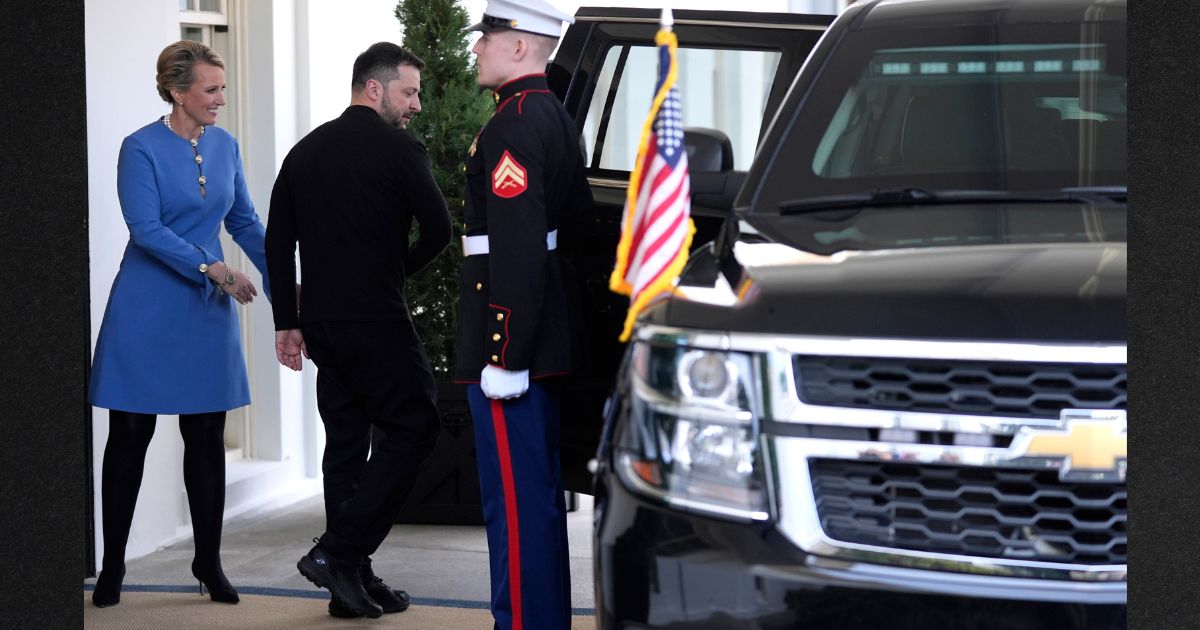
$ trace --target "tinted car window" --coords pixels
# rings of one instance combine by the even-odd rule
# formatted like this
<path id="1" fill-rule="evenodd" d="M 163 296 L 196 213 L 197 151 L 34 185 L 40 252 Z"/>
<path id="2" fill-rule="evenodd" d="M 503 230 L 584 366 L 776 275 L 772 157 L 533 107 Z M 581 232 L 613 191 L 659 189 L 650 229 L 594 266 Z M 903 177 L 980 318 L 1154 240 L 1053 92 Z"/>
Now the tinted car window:
<path id="1" fill-rule="evenodd" d="M 1125 76 L 1113 74 L 1106 63 L 1109 52 L 1103 43 L 1078 42 L 1071 44 L 998 44 L 992 45 L 894 48 L 875 51 L 844 95 L 813 153 L 812 174 L 827 179 L 865 179 L 896 174 L 1052 171 L 1070 175 L 1059 179 L 1065 184 L 1124 184 Z"/>
<path id="2" fill-rule="evenodd" d="M 753 158 L 771 84 L 780 60 L 778 51 L 704 49 L 681 47 L 677 51 L 682 108 L 684 126 L 717 129 L 729 136 L 733 149 L 735 170 L 747 170 Z M 646 46 L 610 47 L 605 54 L 582 134 L 590 166 L 605 170 L 630 171 L 633 167 L 643 122 L 651 104 L 657 73 L 657 48 Z M 611 100 L 611 108 L 604 107 Z"/>
<path id="3" fill-rule="evenodd" d="M 1104 23 L 1091 25 L 1003 24 L 985 30 L 967 27 L 888 29 L 847 42 L 806 95 L 765 172 L 760 190 L 751 202 L 750 217 L 795 215 L 795 220 L 774 222 L 765 230 L 774 237 L 821 254 L 847 249 L 1033 242 L 1125 241 L 1126 162 L 1126 52 L 1124 24 Z M 883 191 L 885 204 L 871 201 Z"/>

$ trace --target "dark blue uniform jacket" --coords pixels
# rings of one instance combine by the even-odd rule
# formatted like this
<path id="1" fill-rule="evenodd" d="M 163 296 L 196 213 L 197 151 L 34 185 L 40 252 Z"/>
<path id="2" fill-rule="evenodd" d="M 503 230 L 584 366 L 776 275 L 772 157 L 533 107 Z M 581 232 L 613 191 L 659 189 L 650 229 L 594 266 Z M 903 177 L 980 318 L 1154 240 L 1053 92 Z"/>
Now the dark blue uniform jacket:
<path id="1" fill-rule="evenodd" d="M 462 382 L 478 382 L 482 369 L 489 364 L 511 371 L 529 370 L 532 378 L 568 374 L 578 360 L 578 339 L 573 304 L 578 291 L 560 259 L 561 250 L 570 243 L 572 222 L 592 204 L 576 126 L 547 85 L 545 74 L 521 77 L 496 89 L 497 110 L 475 139 L 466 161 L 467 186 L 464 213 L 466 235 L 488 235 L 489 254 L 466 257 L 460 278 L 455 380 Z M 560 229 L 559 250 L 547 250 L 547 232 Z"/>

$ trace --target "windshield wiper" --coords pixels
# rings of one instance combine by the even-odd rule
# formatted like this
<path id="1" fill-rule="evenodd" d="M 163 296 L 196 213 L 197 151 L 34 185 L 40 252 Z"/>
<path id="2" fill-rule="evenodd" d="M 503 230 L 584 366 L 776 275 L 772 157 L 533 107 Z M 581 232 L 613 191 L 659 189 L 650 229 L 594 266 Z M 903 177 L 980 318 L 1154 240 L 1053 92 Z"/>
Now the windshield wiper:
<path id="1" fill-rule="evenodd" d="M 871 192 L 795 199 L 779 203 L 780 213 L 784 215 L 835 209 L 898 206 L 915 206 L 992 203 L 1001 204 L 1041 203 L 1082 203 L 1092 205 L 1113 205 L 1126 203 L 1127 193 L 1125 187 L 1109 187 L 1065 188 L 1058 191 L 1046 192 L 1013 193 L 1008 191 L 964 190 L 931 191 L 911 188 L 882 189 Z"/>

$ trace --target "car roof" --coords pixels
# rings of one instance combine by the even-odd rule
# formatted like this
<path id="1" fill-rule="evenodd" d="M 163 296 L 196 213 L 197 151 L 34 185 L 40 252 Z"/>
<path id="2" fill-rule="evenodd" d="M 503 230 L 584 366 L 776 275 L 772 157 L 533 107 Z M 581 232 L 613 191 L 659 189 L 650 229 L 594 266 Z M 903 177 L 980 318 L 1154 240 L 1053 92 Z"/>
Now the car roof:
<path id="1" fill-rule="evenodd" d="M 1126 18 L 1126 0 L 877 0 L 850 7 L 858 12 L 853 29 L 877 29 L 916 26 L 978 25 L 1062 22 L 1124 22 Z"/>
<path id="2" fill-rule="evenodd" d="M 749 11 L 724 11 L 676 9 L 671 11 L 676 24 L 685 23 L 747 25 L 812 24 L 827 25 L 833 16 L 821 14 L 782 13 Z M 631 22 L 647 22 L 658 23 L 662 13 L 661 9 L 644 8 L 584 6 L 579 8 L 575 15 L 576 21 L 600 22 L 608 20 Z"/>

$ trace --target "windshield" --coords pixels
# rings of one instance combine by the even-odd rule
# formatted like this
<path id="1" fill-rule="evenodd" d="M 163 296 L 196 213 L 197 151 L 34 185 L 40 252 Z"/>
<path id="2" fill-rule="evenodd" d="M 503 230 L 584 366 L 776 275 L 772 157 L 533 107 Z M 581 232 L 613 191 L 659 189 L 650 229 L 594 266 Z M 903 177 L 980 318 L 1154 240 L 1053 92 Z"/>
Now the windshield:
<path id="1" fill-rule="evenodd" d="M 1059 217 L 1040 240 L 1094 238 L 1098 231 L 1083 223 L 1094 219 L 1095 212 L 1081 213 L 1079 206 L 1094 203 L 1075 195 L 1052 196 L 1060 191 L 1101 191 L 1120 206 L 1120 219 L 1105 207 L 1106 239 L 1124 239 L 1123 214 L 1126 181 L 1126 52 L 1124 23 L 995 24 L 982 27 L 895 28 L 849 32 L 797 110 L 751 202 L 750 217 L 788 215 L 791 221 L 813 220 L 803 208 L 841 207 L 838 223 L 848 220 L 844 198 L 869 200 L 879 191 L 917 190 L 940 203 L 970 203 L 975 193 L 992 204 L 982 213 L 1012 213 L 997 196 L 1010 195 L 1040 202 L 1038 211 L 1077 214 L 1078 230 Z M 990 239 L 973 234 L 974 242 L 1007 241 L 1001 233 Z M 934 243 L 907 229 L 905 238 Z M 904 206 L 889 192 L 891 206 Z M 908 221 L 919 220 L 911 212 L 903 211 Z"/>

